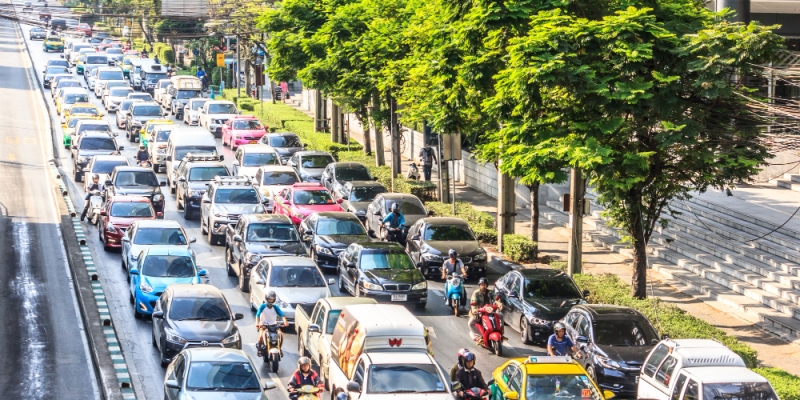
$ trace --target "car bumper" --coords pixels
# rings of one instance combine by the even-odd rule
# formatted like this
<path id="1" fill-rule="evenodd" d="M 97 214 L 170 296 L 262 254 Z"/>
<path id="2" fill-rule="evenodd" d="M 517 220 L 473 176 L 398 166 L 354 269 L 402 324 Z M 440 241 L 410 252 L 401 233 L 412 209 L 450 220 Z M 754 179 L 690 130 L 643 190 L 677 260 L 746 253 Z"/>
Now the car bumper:
<path id="1" fill-rule="evenodd" d="M 121 248 L 121 243 L 122 243 L 121 239 L 123 234 L 116 232 L 112 233 L 107 231 L 105 233 L 105 246 L 111 248 Z"/>
<path id="2" fill-rule="evenodd" d="M 314 260 L 318 266 L 318 267 L 323 268 L 337 268 L 338 264 L 338 256 L 316 252 L 314 252 Z"/>
<path id="3" fill-rule="evenodd" d="M 147 315 L 151 315 L 153 311 L 154 306 L 160 295 L 156 296 L 153 292 L 147 293 L 143 293 L 137 285 L 135 292 L 135 303 L 134 305 L 139 314 Z"/>
<path id="4" fill-rule="evenodd" d="M 240 340 L 227 344 L 223 344 L 220 342 L 213 342 L 189 341 L 185 344 L 175 343 L 167 341 L 164 342 L 164 355 L 167 361 L 171 362 L 176 355 L 185 349 L 198 347 L 215 348 L 222 348 L 241 349 L 242 346 L 241 341 L 241 332 L 238 339 Z"/>
<path id="5" fill-rule="evenodd" d="M 209 226 L 211 230 L 214 235 L 221 235 L 225 234 L 227 227 L 234 225 L 238 222 L 236 221 L 230 221 L 226 219 L 219 219 L 212 217 L 209 221 Z"/>
<path id="6" fill-rule="evenodd" d="M 535 341 L 545 341 L 553 334 L 553 330 L 552 325 L 548 325 L 532 324 L 529 321 L 529 327 L 530 337 Z"/>
<path id="7" fill-rule="evenodd" d="M 43 45 L 44 49 L 48 51 L 62 51 L 63 53 L 64 48 L 63 46 L 59 46 Z"/>
<path id="8" fill-rule="evenodd" d="M 410 304 L 419 304 L 426 303 L 428 295 L 427 290 L 419 291 L 404 291 L 400 292 L 380 291 L 376 291 L 361 289 L 360 296 L 371 298 L 381 303 Z M 392 295 L 406 295 L 406 301 L 397 301 L 392 299 Z"/>
<path id="9" fill-rule="evenodd" d="M 119 103 L 109 102 L 108 103 L 107 111 L 112 112 L 113 112 L 117 111 L 119 107 Z"/>
<path id="10" fill-rule="evenodd" d="M 195 197 L 187 197 L 185 201 L 185 207 L 189 208 L 193 211 L 200 211 L 201 199 L 200 195 Z"/>
<path id="11" fill-rule="evenodd" d="M 602 390 L 608 390 L 612 392 L 618 397 L 636 397 L 638 385 L 638 379 L 640 372 L 636 370 L 630 371 L 608 369 L 596 364 L 594 367 L 597 375 L 598 385 Z"/>
<path id="12" fill-rule="evenodd" d="M 209 131 L 215 135 L 221 135 L 221 133 L 222 125 L 221 125 L 214 123 L 210 123 L 208 126 Z"/>
<path id="13" fill-rule="evenodd" d="M 166 155 L 156 153 L 155 156 L 151 157 L 153 161 L 153 163 L 158 165 L 161 166 L 165 165 L 166 161 Z"/>
<path id="14" fill-rule="evenodd" d="M 232 141 L 235 146 L 245 145 L 250 144 L 258 144 L 260 140 L 256 139 L 252 140 L 239 138 L 238 139 L 234 138 Z"/>

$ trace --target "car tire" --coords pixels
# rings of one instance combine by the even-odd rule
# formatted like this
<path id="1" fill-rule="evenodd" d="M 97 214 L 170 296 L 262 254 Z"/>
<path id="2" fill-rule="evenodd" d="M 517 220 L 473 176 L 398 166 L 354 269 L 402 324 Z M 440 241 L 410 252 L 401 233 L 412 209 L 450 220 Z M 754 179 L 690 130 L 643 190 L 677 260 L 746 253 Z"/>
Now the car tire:
<path id="1" fill-rule="evenodd" d="M 171 194 L 176 194 L 176 187 L 172 185 L 168 178 L 168 185 L 170 186 L 170 190 Z"/>
<path id="2" fill-rule="evenodd" d="M 180 196 L 176 194 L 176 206 L 178 210 L 184 210 L 185 208 L 183 204 L 181 202 L 179 196 L 180 198 Z"/>
<path id="3" fill-rule="evenodd" d="M 136 303 L 135 302 L 135 301 L 134 297 L 132 293 L 129 293 L 129 302 L 132 304 Z"/>
<path id="4" fill-rule="evenodd" d="M 151 328 L 151 342 L 153 347 L 157 349 L 158 349 L 158 345 L 155 336 L 155 334 Z"/>
<path id="5" fill-rule="evenodd" d="M 210 246 L 214 246 L 217 245 L 218 240 L 216 236 L 211 232 L 210 228 L 207 228 L 208 233 L 207 234 L 208 241 Z"/>
<path id="6" fill-rule="evenodd" d="M 134 318 L 137 319 L 142 319 L 142 314 L 139 313 L 135 304 L 134 305 L 133 311 L 134 315 Z"/>
<path id="7" fill-rule="evenodd" d="M 125 272 L 127 269 L 125 263 L 125 258 L 124 255 L 121 259 L 121 267 Z"/>
<path id="8" fill-rule="evenodd" d="M 342 273 L 338 274 L 337 284 L 338 288 L 341 293 L 345 293 L 346 291 L 343 278 L 341 274 Z"/>
<path id="9" fill-rule="evenodd" d="M 184 206 L 184 213 L 183 213 L 185 221 L 186 220 L 191 220 L 193 217 L 193 212 L 188 208 Z"/>
<path id="10" fill-rule="evenodd" d="M 159 165 L 154 163 L 152 164 L 152 168 L 154 172 L 155 173 L 159 173 L 160 169 Z"/>
<path id="11" fill-rule="evenodd" d="M 249 297 L 248 303 L 249 301 L 251 311 L 255 312 L 257 309 L 254 302 L 253 303 L 252 292 Z"/>
<path id="12" fill-rule="evenodd" d="M 352 295 L 357 298 L 361 297 L 360 287 L 359 286 L 357 282 L 353 284 L 353 291 Z"/>
<path id="13" fill-rule="evenodd" d="M 165 359 L 165 355 L 163 350 L 159 350 L 160 366 L 163 368 L 169 367 L 168 366 L 170 363 Z M 164 347 L 163 345 L 162 348 Z"/>
<path id="14" fill-rule="evenodd" d="M 415 308 L 418 310 L 424 310 L 426 308 L 427 304 L 427 302 L 423 303 L 419 303 L 415 304 Z"/>
<path id="15" fill-rule="evenodd" d="M 231 260 L 232 262 L 232 257 L 231 252 L 229 247 L 226 247 L 226 252 L 225 261 L 227 276 L 236 276 L 234 269 L 233 271 Z"/>
<path id="16" fill-rule="evenodd" d="M 597 383 L 599 387 L 599 383 L 597 380 L 596 373 L 593 366 L 592 367 L 591 365 L 586 367 L 587 374 L 593 382 Z"/>
<path id="17" fill-rule="evenodd" d="M 81 175 L 77 170 L 77 165 L 74 165 L 74 171 L 75 169 L 74 178 L 75 182 L 81 182 Z"/>
<path id="18" fill-rule="evenodd" d="M 520 324 L 519 328 L 520 336 L 522 343 L 526 345 L 532 344 L 530 328 L 530 324 L 526 321 L 524 317 L 520 317 Z"/>

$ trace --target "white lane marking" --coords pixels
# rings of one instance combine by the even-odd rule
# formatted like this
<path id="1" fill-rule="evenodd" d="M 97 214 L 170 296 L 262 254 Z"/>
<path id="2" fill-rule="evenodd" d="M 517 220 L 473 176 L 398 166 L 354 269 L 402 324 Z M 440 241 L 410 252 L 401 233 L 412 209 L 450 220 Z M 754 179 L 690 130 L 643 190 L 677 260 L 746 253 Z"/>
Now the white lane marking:
<path id="1" fill-rule="evenodd" d="M 272 381 L 276 384 L 277 388 L 283 393 L 287 393 L 288 389 L 283 385 L 279 378 L 277 374 L 270 372 L 269 371 L 268 375 Z"/>
<path id="2" fill-rule="evenodd" d="M 24 321 L 24 339 L 23 344 L 26 361 L 21 366 L 26 372 L 26 376 L 20 386 L 25 392 L 24 398 L 44 398 L 46 394 L 44 383 L 44 358 L 45 342 L 40 327 L 37 312 L 40 308 L 38 286 L 30 270 L 30 265 L 28 257 L 30 253 L 30 235 L 27 222 L 18 222 L 13 224 L 13 233 L 17 246 L 16 253 L 18 261 L 18 268 L 16 276 L 9 286 L 22 301 L 22 317 Z"/>

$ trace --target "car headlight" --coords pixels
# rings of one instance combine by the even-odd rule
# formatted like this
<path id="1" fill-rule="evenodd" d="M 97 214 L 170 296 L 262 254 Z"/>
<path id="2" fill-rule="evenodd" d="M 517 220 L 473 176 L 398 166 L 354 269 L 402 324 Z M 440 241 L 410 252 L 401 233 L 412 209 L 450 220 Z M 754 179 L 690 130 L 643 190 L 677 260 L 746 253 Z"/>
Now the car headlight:
<path id="1" fill-rule="evenodd" d="M 227 344 L 231 344 L 237 342 L 239 339 L 239 335 L 238 331 L 233 334 L 225 338 L 222 342 L 223 345 Z"/>
<path id="2" fill-rule="evenodd" d="M 383 289 L 384 288 L 380 285 L 362 281 L 362 285 L 365 289 L 378 291 L 382 291 Z"/>
<path id="3" fill-rule="evenodd" d="M 153 288 L 147 282 L 143 281 L 142 280 L 139 286 L 140 291 L 144 293 L 149 293 L 153 291 Z"/>
<path id="4" fill-rule="evenodd" d="M 166 153 L 166 149 L 164 148 L 157 148 L 156 151 L 157 154 L 164 154 Z"/>
<path id="5" fill-rule="evenodd" d="M 548 327 L 552 325 L 552 322 L 547 320 L 540 319 L 532 316 L 530 319 L 531 324 L 539 325 Z"/>
<path id="6" fill-rule="evenodd" d="M 159 202 L 163 200 L 164 198 L 162 194 L 155 194 L 153 197 L 153 201 L 155 202 Z"/>
<path id="7" fill-rule="evenodd" d="M 286 302 L 280 299 L 277 299 L 277 303 L 280 308 L 288 310 L 289 308 L 289 304 Z"/>
<path id="8" fill-rule="evenodd" d="M 224 212 L 220 212 L 214 211 L 213 214 L 215 217 L 220 218 L 227 218 L 228 216 L 228 214 Z"/>
<path id="9" fill-rule="evenodd" d="M 246 257 L 249 263 L 254 264 L 258 263 L 261 259 L 262 258 L 260 255 L 256 254 L 250 254 Z"/>
<path id="10" fill-rule="evenodd" d="M 195 190 L 193 190 L 189 192 L 190 197 L 198 197 L 202 196 L 203 192 L 204 191 Z"/>
<path id="11" fill-rule="evenodd" d="M 318 245 L 315 246 L 315 251 L 318 253 L 330 255 L 333 255 L 332 251 L 328 248 L 322 247 Z"/>
<path id="12" fill-rule="evenodd" d="M 482 261 L 486 260 L 486 253 L 481 253 L 477 255 L 472 258 L 476 261 Z"/>
<path id="13" fill-rule="evenodd" d="M 187 341 L 186 339 L 179 335 L 173 329 L 169 328 L 165 328 L 165 336 L 166 340 L 172 343 L 181 344 L 181 345 L 186 343 Z"/>
<path id="14" fill-rule="evenodd" d="M 427 283 L 424 281 L 421 282 L 416 284 L 412 286 L 411 290 L 422 290 L 427 289 Z"/>
<path id="15" fill-rule="evenodd" d="M 620 365 L 615 361 L 603 356 L 599 355 L 595 355 L 596 358 L 598 363 L 605 368 L 612 369 L 619 369 Z"/>
<path id="16" fill-rule="evenodd" d="M 426 254 L 422 254 L 422 258 L 429 261 L 441 261 L 442 259 L 442 257 L 438 255 L 431 254 L 425 253 Z"/>

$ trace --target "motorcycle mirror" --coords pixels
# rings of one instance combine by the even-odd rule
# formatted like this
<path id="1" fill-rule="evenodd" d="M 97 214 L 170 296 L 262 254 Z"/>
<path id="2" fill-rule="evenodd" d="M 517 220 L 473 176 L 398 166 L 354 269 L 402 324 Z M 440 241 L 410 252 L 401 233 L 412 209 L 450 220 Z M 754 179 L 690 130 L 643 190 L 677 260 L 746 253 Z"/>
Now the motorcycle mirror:
<path id="1" fill-rule="evenodd" d="M 189 241 L 189 243 L 194 243 L 198 240 L 195 238 L 191 238 Z"/>
<path id="2" fill-rule="evenodd" d="M 327 282 L 329 286 L 330 285 L 333 285 L 337 282 L 332 278 L 329 278 Z"/>
<path id="3" fill-rule="evenodd" d="M 163 318 L 164 316 L 164 315 L 163 311 L 156 311 L 152 313 L 152 318 L 157 319 Z"/>
<path id="4" fill-rule="evenodd" d="M 161 181 L 160 184 L 160 186 L 166 186 L 167 182 L 165 181 Z"/>
<path id="5" fill-rule="evenodd" d="M 265 390 L 271 390 L 276 388 L 276 384 L 274 382 L 265 380 L 263 384 L 264 391 Z"/>
<path id="6" fill-rule="evenodd" d="M 234 315 L 234 319 L 236 320 L 240 320 L 244 318 L 244 315 L 241 313 L 235 313 Z"/>

